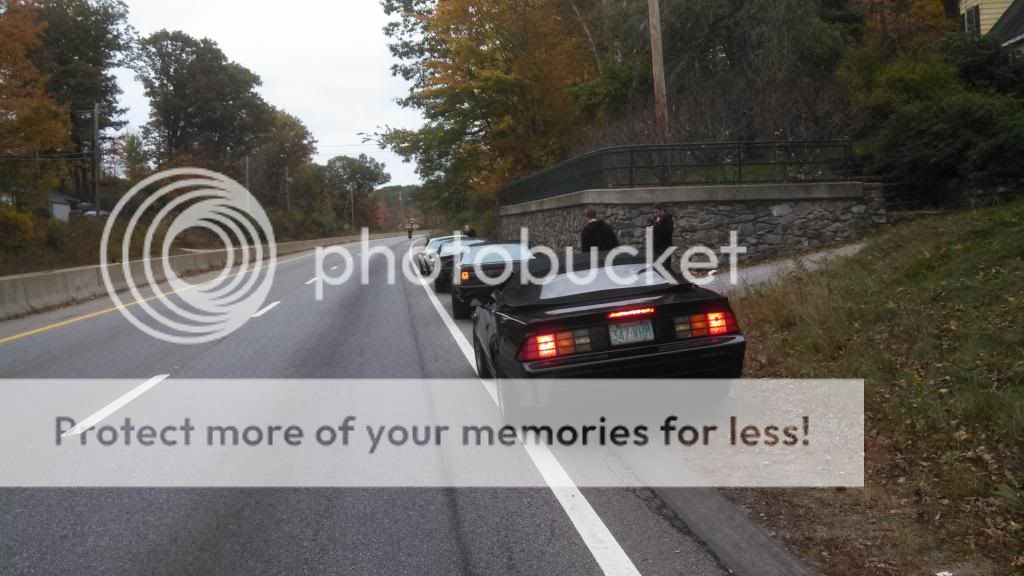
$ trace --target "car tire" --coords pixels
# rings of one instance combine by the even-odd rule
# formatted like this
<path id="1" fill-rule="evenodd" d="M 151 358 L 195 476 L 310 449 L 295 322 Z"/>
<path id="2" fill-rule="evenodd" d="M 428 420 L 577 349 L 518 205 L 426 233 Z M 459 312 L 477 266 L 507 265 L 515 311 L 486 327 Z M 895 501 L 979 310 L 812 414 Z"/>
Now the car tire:
<path id="1" fill-rule="evenodd" d="M 466 302 L 457 297 L 455 292 L 451 291 L 452 314 L 454 319 L 467 319 L 471 317 L 472 307 L 468 302 Z"/>
<path id="2" fill-rule="evenodd" d="M 483 349 L 478 339 L 474 336 L 473 342 L 474 348 L 476 367 L 478 377 L 482 379 L 492 379 L 493 376 L 487 364 L 486 359 L 484 356 Z"/>
<path id="3" fill-rule="evenodd" d="M 434 281 L 434 288 L 435 292 L 444 292 L 448 288 L 447 283 L 444 278 L 442 274 L 437 277 Z"/>

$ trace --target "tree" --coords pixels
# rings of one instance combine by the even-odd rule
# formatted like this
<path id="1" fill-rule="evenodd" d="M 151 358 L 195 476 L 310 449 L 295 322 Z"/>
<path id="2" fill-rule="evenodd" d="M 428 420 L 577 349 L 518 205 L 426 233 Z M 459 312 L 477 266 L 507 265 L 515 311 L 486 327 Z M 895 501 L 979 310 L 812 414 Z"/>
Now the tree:
<path id="1" fill-rule="evenodd" d="M 316 150 L 316 141 L 309 129 L 296 117 L 282 110 L 271 108 L 267 131 L 258 137 L 258 146 L 251 155 L 250 164 L 252 192 L 266 198 L 276 198 L 281 200 L 272 203 L 284 206 L 285 177 L 286 167 L 292 177 L 298 174 L 301 167 L 311 162 Z"/>
<path id="2" fill-rule="evenodd" d="M 41 70 L 49 76 L 49 89 L 59 102 L 67 107 L 72 139 L 77 152 L 90 151 L 93 144 L 93 121 L 91 111 L 94 103 L 100 104 L 99 127 L 101 131 L 121 129 L 126 124 L 122 117 L 125 109 L 118 106 L 118 97 L 121 93 L 112 69 L 123 64 L 136 39 L 135 31 L 127 24 L 128 8 L 121 0 L 39 0 L 38 5 L 46 26 L 42 33 L 42 46 L 34 52 L 34 59 Z M 84 164 L 78 164 L 73 174 L 76 194 L 81 197 L 88 186 Z"/>
<path id="3" fill-rule="evenodd" d="M 373 201 L 377 204 L 378 223 L 382 228 L 399 229 L 404 229 L 410 218 L 414 219 L 424 229 L 437 222 L 436 215 L 425 209 L 421 202 L 422 198 L 420 185 L 392 185 L 379 188 L 372 195 Z"/>
<path id="4" fill-rule="evenodd" d="M 142 138 L 137 134 L 129 132 L 119 137 L 117 159 L 118 167 L 127 181 L 133 184 L 147 176 L 150 171 L 148 163 L 148 156 Z"/>
<path id="5" fill-rule="evenodd" d="M 843 0 L 661 0 L 663 46 L 672 140 L 685 141 L 820 138 L 841 134 L 844 104 L 831 79 L 848 40 L 859 32 L 859 18 Z M 601 63 L 601 73 L 575 90 L 582 110 L 586 113 L 588 126 L 575 149 L 581 151 L 609 145 L 642 143 L 654 141 L 653 91 L 646 3 L 597 0 L 577 0 Z"/>
<path id="6" fill-rule="evenodd" d="M 340 222 L 351 222 L 355 225 L 366 225 L 375 220 L 372 206 L 368 199 L 369 195 L 377 186 L 387 183 L 391 179 L 384 164 L 364 154 L 357 157 L 339 156 L 330 159 L 326 165 L 326 184 L 334 199 L 334 204 L 337 217 Z"/>
<path id="7" fill-rule="evenodd" d="M 47 78 L 30 59 L 30 53 L 41 46 L 40 34 L 45 25 L 40 19 L 37 8 L 27 2 L 14 0 L 0 3 L 0 66 L 0 156 L 14 156 L 0 161 L 0 182 L 10 189 L 23 191 L 27 193 L 18 197 L 18 203 L 35 209 L 45 205 L 45 193 L 60 170 L 60 166 L 32 159 L 38 155 L 66 151 L 70 143 L 68 137 L 68 121 L 65 109 L 57 103 L 47 90 Z"/>
<path id="8" fill-rule="evenodd" d="M 259 135 L 266 130 L 271 110 L 255 90 L 261 83 L 258 76 L 240 64 L 229 61 L 214 41 L 205 38 L 198 40 L 182 32 L 161 30 L 142 40 L 134 69 L 150 101 L 151 111 L 146 133 L 159 159 L 166 162 L 179 155 L 201 159 L 218 168 L 232 164 L 254 148 Z"/>
<path id="9" fill-rule="evenodd" d="M 387 128 L 379 137 L 380 144 L 417 163 L 417 170 L 429 188 L 438 191 L 446 212 L 456 213 L 475 203 L 474 197 L 490 203 L 496 190 L 507 181 L 559 161 L 569 152 L 577 120 L 575 100 L 569 88 L 590 78 L 594 62 L 587 44 L 578 35 L 578 21 L 567 3 L 516 0 L 453 0 L 445 2 L 418 0 L 385 0 L 385 12 L 398 19 L 385 27 L 393 54 L 400 60 L 392 71 L 412 82 L 411 92 L 400 104 L 422 111 L 427 121 L 424 127 L 415 131 Z"/>

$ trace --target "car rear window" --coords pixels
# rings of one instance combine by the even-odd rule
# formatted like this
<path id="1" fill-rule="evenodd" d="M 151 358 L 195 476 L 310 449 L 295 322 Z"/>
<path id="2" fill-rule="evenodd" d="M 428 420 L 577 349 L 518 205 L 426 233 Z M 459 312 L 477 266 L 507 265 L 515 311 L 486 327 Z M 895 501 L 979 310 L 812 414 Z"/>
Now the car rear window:
<path id="1" fill-rule="evenodd" d="M 503 305 L 513 308 L 583 303 L 617 297 L 633 297 L 659 291 L 693 288 L 690 284 L 670 271 L 666 271 L 672 278 L 666 277 L 657 272 L 647 273 L 651 265 L 641 257 L 622 254 L 615 256 L 612 262 L 602 260 L 594 265 L 589 258 L 560 259 L 557 264 L 559 273 L 548 278 L 553 264 L 546 258 L 534 258 L 515 271 L 509 280 L 501 290 Z M 570 280 L 568 274 L 569 269 L 573 270 L 578 278 L 583 280 L 579 285 Z M 536 281 L 523 276 L 528 273 Z M 595 278 L 589 279 L 591 273 Z M 543 277 L 548 279 L 540 282 Z"/>
<path id="2" fill-rule="evenodd" d="M 456 253 L 461 251 L 470 245 L 482 243 L 482 240 L 462 240 L 457 242 L 453 241 L 443 244 L 438 252 L 439 256 L 451 256 Z"/>
<path id="3" fill-rule="evenodd" d="M 583 283 L 573 282 L 569 274 L 558 274 L 542 285 L 539 296 L 539 300 L 549 300 L 584 295 L 589 293 L 602 292 L 620 289 L 632 289 L 665 286 L 670 286 L 672 282 L 653 270 L 646 264 L 628 264 L 600 268 L 596 269 L 596 273 L 594 278 Z M 592 272 L 577 273 L 584 278 Z"/>
<path id="4" fill-rule="evenodd" d="M 464 264 L 482 264 L 501 263 L 507 261 L 520 261 L 532 259 L 533 257 L 529 247 L 521 244 L 493 244 L 484 246 L 477 246 L 467 249 L 463 255 L 461 262 Z"/>
<path id="5" fill-rule="evenodd" d="M 446 243 L 453 241 L 456 237 L 441 237 L 439 238 L 435 238 L 429 241 L 426 247 L 427 250 L 431 250 L 436 252 L 440 246 Z"/>

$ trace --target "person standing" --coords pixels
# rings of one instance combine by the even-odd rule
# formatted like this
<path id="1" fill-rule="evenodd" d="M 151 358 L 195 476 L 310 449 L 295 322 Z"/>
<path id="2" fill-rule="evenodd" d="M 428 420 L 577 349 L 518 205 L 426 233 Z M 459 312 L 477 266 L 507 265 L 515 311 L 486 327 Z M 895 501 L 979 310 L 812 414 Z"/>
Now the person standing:
<path id="1" fill-rule="evenodd" d="M 469 224 L 465 224 L 463 230 L 463 235 L 469 238 L 476 238 L 477 234 L 476 230 Z"/>
<path id="2" fill-rule="evenodd" d="M 667 250 L 673 246 L 672 238 L 674 227 L 674 222 L 671 214 L 666 211 L 663 205 L 659 204 L 655 206 L 655 214 L 651 221 L 651 225 L 653 233 L 653 254 L 656 259 Z"/>
<path id="3" fill-rule="evenodd" d="M 613 229 L 606 221 L 597 219 L 596 211 L 592 209 L 588 209 L 585 214 L 587 219 L 587 223 L 581 230 L 581 248 L 584 253 L 589 253 L 593 247 L 600 251 L 609 251 L 619 246 L 619 242 Z"/>

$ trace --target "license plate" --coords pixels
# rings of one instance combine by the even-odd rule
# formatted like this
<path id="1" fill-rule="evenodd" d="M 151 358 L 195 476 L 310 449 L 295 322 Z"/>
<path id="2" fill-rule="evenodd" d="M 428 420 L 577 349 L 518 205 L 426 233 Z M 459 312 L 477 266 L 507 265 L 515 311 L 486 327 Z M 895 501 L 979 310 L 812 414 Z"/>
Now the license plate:
<path id="1" fill-rule="evenodd" d="M 632 322 L 609 325 L 610 342 L 612 346 L 616 346 L 648 341 L 653 341 L 655 338 L 651 320 L 641 320 Z"/>

